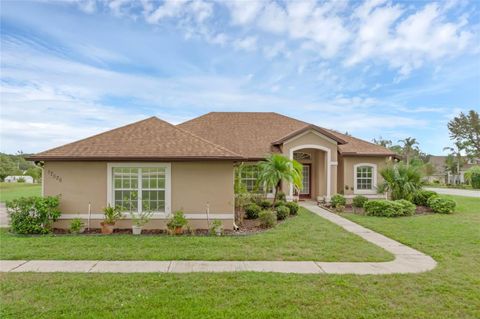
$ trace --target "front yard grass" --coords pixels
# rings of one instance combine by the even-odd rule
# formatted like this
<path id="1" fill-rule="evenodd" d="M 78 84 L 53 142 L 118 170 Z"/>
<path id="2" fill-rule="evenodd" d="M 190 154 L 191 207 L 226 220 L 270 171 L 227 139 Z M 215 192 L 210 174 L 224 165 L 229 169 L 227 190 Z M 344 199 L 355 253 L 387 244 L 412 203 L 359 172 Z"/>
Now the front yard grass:
<path id="1" fill-rule="evenodd" d="M 8 183 L 0 182 L 0 202 L 4 202 L 18 198 L 22 197 L 39 196 L 41 195 L 41 184 L 15 183 Z"/>
<path id="2" fill-rule="evenodd" d="M 25 236 L 13 235 L 5 229 L 0 229 L 0 259 L 53 259 L 64 260 L 68 259 L 101 260 L 298 260 L 333 261 L 381 261 L 392 260 L 393 256 L 384 250 L 356 236 L 302 208 L 297 217 L 288 219 L 273 229 L 253 235 L 216 237 L 208 236 L 165 236 L 101 235 L 67 235 Z"/>
<path id="3" fill-rule="evenodd" d="M 264 273 L 217 273 L 163 274 L 51 274 L 17 273 L 0 274 L 0 318 L 9 318 L 227 318 L 398 318 L 423 319 L 480 318 L 480 199 L 452 196 L 458 203 L 457 213 L 450 215 L 429 215 L 395 218 L 368 217 L 348 214 L 346 217 L 433 256 L 438 262 L 438 267 L 430 272 L 418 274 L 380 275 L 303 275 Z"/>

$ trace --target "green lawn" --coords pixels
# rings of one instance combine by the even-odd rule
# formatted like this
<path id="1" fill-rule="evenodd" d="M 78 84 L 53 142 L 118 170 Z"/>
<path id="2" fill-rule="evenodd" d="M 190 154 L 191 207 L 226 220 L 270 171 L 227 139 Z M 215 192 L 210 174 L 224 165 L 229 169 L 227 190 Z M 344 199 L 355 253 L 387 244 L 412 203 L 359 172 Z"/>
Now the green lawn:
<path id="1" fill-rule="evenodd" d="M 295 275 L 266 273 L 166 274 L 10 274 L 0 274 L 0 317 L 5 318 L 199 318 L 413 318 L 480 318 L 480 199 L 453 197 L 459 202 L 458 213 L 451 215 L 428 215 L 393 219 L 347 215 L 351 219 L 433 256 L 439 263 L 438 267 L 430 272 L 419 274 L 368 276 L 346 275 Z"/>
<path id="2" fill-rule="evenodd" d="M 113 235 L 108 236 L 96 235 L 75 236 L 71 235 L 51 236 L 19 236 L 10 234 L 6 229 L 0 230 L 0 258 L 5 259 L 83 259 L 90 260 L 94 259 L 107 260 L 310 260 L 333 261 L 373 261 L 392 260 L 393 256 L 379 247 L 375 246 L 302 208 L 298 216 L 289 219 L 274 229 L 256 235 L 215 237 L 209 236 L 184 236 L 180 237 L 162 236 L 151 236 Z"/>
<path id="3" fill-rule="evenodd" d="M 0 182 L 0 202 L 4 202 L 15 199 L 15 198 L 33 196 L 41 196 L 41 184 L 13 183 L 8 183 Z"/>

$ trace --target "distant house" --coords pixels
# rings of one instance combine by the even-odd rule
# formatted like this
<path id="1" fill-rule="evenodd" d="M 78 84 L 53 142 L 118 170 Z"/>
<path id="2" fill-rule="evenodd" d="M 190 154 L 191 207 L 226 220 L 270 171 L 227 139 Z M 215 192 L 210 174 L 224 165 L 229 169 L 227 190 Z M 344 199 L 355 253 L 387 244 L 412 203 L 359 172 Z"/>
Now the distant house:
<path id="1" fill-rule="evenodd" d="M 29 176 L 17 175 L 19 176 L 7 176 L 4 180 L 4 182 L 9 183 L 18 183 L 19 181 L 22 182 L 22 181 L 25 183 L 34 183 L 33 177 Z"/>
<path id="2" fill-rule="evenodd" d="M 465 183 L 464 173 L 471 167 L 476 165 L 480 165 L 480 159 L 471 159 L 466 157 L 462 157 L 462 163 L 459 174 L 453 174 L 447 170 L 446 165 L 446 161 L 449 156 L 430 156 L 429 162 L 434 166 L 435 170 L 434 174 L 427 177 L 430 183 L 437 181 L 441 183 L 450 184 L 458 184 Z"/>

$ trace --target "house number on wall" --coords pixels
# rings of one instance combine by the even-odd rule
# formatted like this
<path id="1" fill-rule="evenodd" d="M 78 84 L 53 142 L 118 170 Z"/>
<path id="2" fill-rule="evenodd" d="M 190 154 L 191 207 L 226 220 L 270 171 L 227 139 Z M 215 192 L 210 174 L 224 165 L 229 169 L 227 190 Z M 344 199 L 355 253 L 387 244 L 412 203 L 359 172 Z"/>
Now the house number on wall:
<path id="1" fill-rule="evenodd" d="M 62 177 L 61 177 L 53 172 L 52 170 L 48 169 L 47 172 L 47 174 L 51 176 L 54 179 L 61 183 L 62 181 Z"/>

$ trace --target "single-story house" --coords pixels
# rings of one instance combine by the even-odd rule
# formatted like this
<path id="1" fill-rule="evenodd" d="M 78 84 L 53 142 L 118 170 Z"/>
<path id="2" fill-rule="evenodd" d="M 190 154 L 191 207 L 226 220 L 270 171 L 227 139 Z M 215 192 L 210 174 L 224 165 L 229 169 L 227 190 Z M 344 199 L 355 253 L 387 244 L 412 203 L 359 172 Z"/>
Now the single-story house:
<path id="1" fill-rule="evenodd" d="M 17 175 L 15 176 L 8 176 L 4 178 L 4 182 L 7 183 L 16 183 L 20 182 L 27 183 L 34 183 L 33 177 L 26 175 Z"/>
<path id="2" fill-rule="evenodd" d="M 62 216 L 56 227 L 68 227 L 68 220 L 77 217 L 85 219 L 90 217 L 92 227 L 96 227 L 103 218 L 102 209 L 109 204 L 122 206 L 134 211 L 148 209 L 154 211 L 153 219 L 145 228 L 163 228 L 172 212 L 182 209 L 193 228 L 207 228 L 207 211 L 210 219 L 221 219 L 227 229 L 232 229 L 234 221 L 234 189 L 235 169 L 241 163 L 256 163 L 272 153 L 280 153 L 303 164 L 303 188 L 299 195 L 300 199 L 329 200 L 333 194 L 342 193 L 349 199 L 359 194 L 374 198 L 384 196 L 377 194 L 376 185 L 382 180 L 378 171 L 394 159 L 395 153 L 383 147 L 354 137 L 275 113 L 243 112 L 212 112 L 177 125 L 173 125 L 156 117 L 150 118 L 33 155 L 29 159 L 43 166 L 43 195 L 61 195 L 61 206 Z M 257 171 L 253 165 L 240 178 L 250 190 L 255 184 Z M 297 195 L 291 185 L 286 184 L 281 186 L 290 201 Z M 119 227 L 130 227 L 130 221 L 126 219 L 119 222 Z"/>
<path id="3" fill-rule="evenodd" d="M 434 173 L 430 176 L 427 177 L 427 181 L 431 183 L 435 183 L 436 182 L 444 184 L 465 184 L 465 179 L 464 175 L 466 171 L 470 169 L 471 167 L 480 165 L 480 158 L 470 158 L 463 155 L 460 159 L 460 169 L 458 174 L 454 174 L 448 170 L 447 165 L 447 160 L 448 156 L 433 156 L 433 155 L 429 157 L 429 162 L 434 168 Z M 454 161 L 458 160 L 455 156 Z"/>

